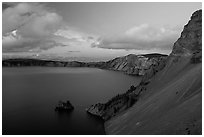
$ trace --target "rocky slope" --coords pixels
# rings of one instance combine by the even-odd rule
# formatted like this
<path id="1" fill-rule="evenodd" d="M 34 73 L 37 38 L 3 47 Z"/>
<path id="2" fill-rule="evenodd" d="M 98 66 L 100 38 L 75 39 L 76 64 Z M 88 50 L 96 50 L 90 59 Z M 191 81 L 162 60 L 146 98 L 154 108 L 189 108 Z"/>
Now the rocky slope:
<path id="1" fill-rule="evenodd" d="M 120 113 L 126 110 L 132 106 L 133 104 L 137 102 L 139 98 L 141 93 L 146 90 L 146 86 L 150 81 L 150 80 L 154 75 L 165 67 L 166 61 L 166 56 L 159 56 L 157 59 L 157 61 L 152 61 L 151 59 L 155 60 L 155 58 L 150 58 L 153 57 L 149 54 L 150 62 L 145 59 L 143 59 L 147 57 L 141 56 L 137 57 L 139 56 L 131 55 L 132 56 L 138 58 L 143 58 L 141 59 L 142 60 L 138 59 L 135 61 L 133 59 L 133 62 L 143 62 L 144 60 L 148 61 L 145 63 L 147 64 L 142 66 L 144 67 L 139 72 L 141 71 L 144 73 L 139 73 L 141 74 L 140 75 L 144 75 L 140 84 L 136 87 L 132 86 L 123 94 L 118 95 L 110 99 L 108 102 L 104 103 L 98 103 L 94 105 L 93 105 L 86 109 L 87 112 L 93 115 L 101 117 L 102 119 L 106 121 Z M 134 71 L 131 73 L 127 73 L 125 68 L 124 70 L 117 69 L 115 69 L 119 67 L 113 67 L 113 65 L 110 65 L 112 69 L 120 71 L 124 71 L 128 74 L 135 75 Z M 124 64 L 116 63 L 118 62 L 113 60 L 113 63 L 119 66 Z M 123 58 L 119 58 L 120 60 L 125 58 L 127 57 L 121 57 Z M 133 67 L 133 69 L 138 69 L 137 67 Z M 117 57 L 116 60 L 118 60 L 119 59 Z M 127 62 L 125 61 L 120 61 L 123 62 Z M 145 69 L 144 69 L 145 66 L 147 68 Z M 135 74 L 138 75 L 139 75 L 139 74 Z"/>
<path id="2" fill-rule="evenodd" d="M 168 55 L 159 54 L 155 54 L 137 55 L 131 54 L 123 57 L 119 57 L 109 61 L 105 62 L 87 62 L 71 61 L 67 62 L 61 61 L 43 60 L 35 59 L 11 59 L 3 60 L 2 65 L 5 66 L 9 67 L 18 66 L 39 66 L 58 67 L 94 67 L 98 68 L 107 69 L 118 71 L 121 71 L 127 74 L 132 75 L 144 75 L 149 68 L 154 65 L 156 65 L 163 60 L 165 60 L 167 56 Z"/>
<path id="3" fill-rule="evenodd" d="M 87 111 L 99 116 L 108 121 L 105 122 L 105 129 L 107 134 L 202 134 L 202 62 L 202 10 L 197 10 L 192 16 L 190 20 L 183 30 L 179 39 L 175 43 L 172 52 L 168 57 L 167 60 L 151 67 L 145 74 L 141 83 L 128 92 L 124 93 L 123 98 L 131 96 L 134 100 L 130 105 L 123 99 L 119 95 L 109 101 L 110 103 L 95 105 L 91 106 Z M 132 102 L 130 98 L 130 102 Z"/>
<path id="4" fill-rule="evenodd" d="M 127 74 L 136 75 L 140 75 L 140 76 L 145 74 L 148 69 L 150 69 L 150 67 L 154 65 L 158 65 L 159 62 L 166 59 L 167 55 L 158 54 L 154 54 L 138 55 L 130 54 L 130 55 L 122 57 L 116 58 L 107 62 L 106 63 L 106 68 L 113 70 L 122 71 L 126 73 Z"/>

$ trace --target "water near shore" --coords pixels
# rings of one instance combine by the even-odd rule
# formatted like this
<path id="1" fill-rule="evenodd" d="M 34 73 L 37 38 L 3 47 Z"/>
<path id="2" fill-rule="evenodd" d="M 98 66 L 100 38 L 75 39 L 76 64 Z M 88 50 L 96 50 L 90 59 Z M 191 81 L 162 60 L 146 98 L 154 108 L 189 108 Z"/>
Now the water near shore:
<path id="1" fill-rule="evenodd" d="M 120 72 L 111 71 L 92 68 L 62 68 L 54 67 L 56 68 L 44 67 L 23 67 L 19 68 L 3 68 L 2 73 L 2 96 L 3 106 L 2 110 L 3 130 L 3 134 L 105 134 L 102 120 L 85 113 L 85 108 L 98 102 L 105 102 L 112 97 L 118 94 L 127 91 L 131 85 L 136 85 L 140 82 L 140 78 L 126 75 Z M 69 100 L 74 105 L 75 109 L 69 113 L 58 113 L 53 110 L 60 99 L 64 101 Z"/>

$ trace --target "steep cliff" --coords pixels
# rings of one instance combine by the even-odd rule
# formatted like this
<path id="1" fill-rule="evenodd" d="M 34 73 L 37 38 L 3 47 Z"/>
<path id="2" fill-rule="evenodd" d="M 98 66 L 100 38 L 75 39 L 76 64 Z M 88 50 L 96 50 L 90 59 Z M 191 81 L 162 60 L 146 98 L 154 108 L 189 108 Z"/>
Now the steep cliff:
<path id="1" fill-rule="evenodd" d="M 107 62 L 106 63 L 106 68 L 113 70 L 121 71 L 127 73 L 125 74 L 138 75 L 140 76 L 145 74 L 148 69 L 150 69 L 151 66 L 158 65 L 159 62 L 166 59 L 167 55 L 159 54 L 153 54 L 137 55 L 131 54 L 123 57 L 119 57 L 114 59 Z"/>
<path id="2" fill-rule="evenodd" d="M 105 129 L 107 134 L 202 134 L 202 65 L 201 61 L 202 57 L 202 10 L 197 10 L 192 16 L 190 20 L 183 30 L 179 39 L 175 43 L 171 54 L 167 59 L 163 69 L 161 69 L 155 74 L 155 67 L 152 67 L 145 75 L 142 82 L 142 88 L 145 84 L 145 90 L 140 91 L 139 97 L 137 101 L 133 106 L 117 115 L 109 120 L 105 122 Z"/>

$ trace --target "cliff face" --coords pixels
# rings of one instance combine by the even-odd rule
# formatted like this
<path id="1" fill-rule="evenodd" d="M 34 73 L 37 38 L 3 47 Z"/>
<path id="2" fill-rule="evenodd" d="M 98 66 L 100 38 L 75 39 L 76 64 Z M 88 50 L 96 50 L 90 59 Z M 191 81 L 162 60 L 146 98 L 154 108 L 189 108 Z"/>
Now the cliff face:
<path id="1" fill-rule="evenodd" d="M 170 56 L 188 56 L 194 54 L 198 54 L 196 53 L 202 52 L 202 12 L 201 10 L 194 12 L 190 20 L 187 25 L 185 25 L 180 37 L 175 43 L 171 54 Z"/>
<path id="2" fill-rule="evenodd" d="M 105 129 L 107 134 L 202 134 L 202 65 L 202 10 L 194 12 L 188 24 L 184 28 L 179 39 L 175 43 L 172 52 L 166 61 L 164 67 L 160 69 L 156 74 L 155 71 L 157 67 L 153 67 L 147 72 L 143 78 L 143 80 L 139 86 L 146 88 L 140 92 L 139 97 L 135 104 L 127 110 L 120 113 L 116 116 L 105 122 Z"/>
<path id="3" fill-rule="evenodd" d="M 137 75 L 141 76 L 145 74 L 147 70 L 149 70 L 151 66 L 155 66 L 158 65 L 159 62 L 166 59 L 167 55 L 158 54 L 154 54 L 138 55 L 130 54 L 130 55 L 122 57 L 116 58 L 107 62 L 106 63 L 106 68 L 113 70 L 121 71 L 127 73 L 125 74 Z"/>

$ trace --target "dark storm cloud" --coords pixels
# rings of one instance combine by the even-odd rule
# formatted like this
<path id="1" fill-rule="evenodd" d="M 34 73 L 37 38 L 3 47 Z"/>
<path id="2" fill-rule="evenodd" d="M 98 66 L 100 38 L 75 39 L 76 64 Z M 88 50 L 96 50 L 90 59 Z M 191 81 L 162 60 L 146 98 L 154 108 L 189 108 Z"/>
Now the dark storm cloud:
<path id="1" fill-rule="evenodd" d="M 12 7 L 18 4 L 18 2 L 2 2 L 2 11 L 10 7 Z"/>

